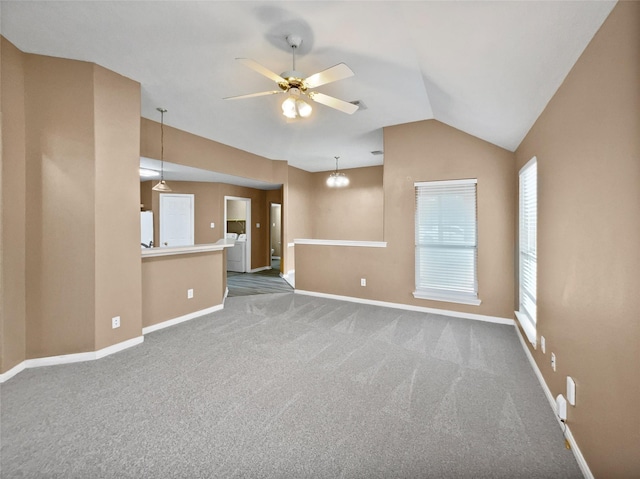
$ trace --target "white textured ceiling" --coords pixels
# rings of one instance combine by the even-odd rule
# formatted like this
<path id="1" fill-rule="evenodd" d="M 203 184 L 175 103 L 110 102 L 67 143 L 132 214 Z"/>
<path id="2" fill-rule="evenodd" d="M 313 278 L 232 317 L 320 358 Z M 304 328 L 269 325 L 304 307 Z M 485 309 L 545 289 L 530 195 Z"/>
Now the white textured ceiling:
<path id="1" fill-rule="evenodd" d="M 322 171 L 334 168 L 334 156 L 339 155 L 341 169 L 382 164 L 384 157 L 371 155 L 372 150 L 383 150 L 382 127 L 433 118 L 512 151 L 517 147 L 615 4 L 609 1 L 471 2 L 322 1 L 272 2 L 215 1 L 1 1 L 1 33 L 23 51 L 94 62 L 137 81 L 142 85 L 142 116 L 159 121 L 158 105 L 168 109 L 164 123 L 271 159 L 282 160 L 307 171 Z M 274 89 L 272 82 L 234 60 L 237 56 L 251 58 L 277 73 L 291 69 L 291 53 L 284 37 L 295 32 L 304 39 L 297 56 L 297 69 L 309 75 L 344 61 L 356 76 L 316 89 L 347 101 L 361 100 L 368 108 L 349 116 L 316 103 L 310 119 L 287 123 L 280 110 L 281 95 L 232 101 L 221 98 Z"/>

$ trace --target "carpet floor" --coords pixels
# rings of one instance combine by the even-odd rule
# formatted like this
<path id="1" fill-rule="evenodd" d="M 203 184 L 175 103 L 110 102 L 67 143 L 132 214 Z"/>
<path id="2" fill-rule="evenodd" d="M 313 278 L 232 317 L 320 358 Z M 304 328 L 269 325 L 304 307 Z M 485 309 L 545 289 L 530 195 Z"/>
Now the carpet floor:
<path id="1" fill-rule="evenodd" d="M 147 335 L 141 345 L 96 361 L 24 370 L 0 387 L 1 478 L 531 478 L 582 478 L 572 452 L 565 449 L 562 433 L 521 347 L 513 327 L 285 293 L 227 298 L 224 310 Z"/>

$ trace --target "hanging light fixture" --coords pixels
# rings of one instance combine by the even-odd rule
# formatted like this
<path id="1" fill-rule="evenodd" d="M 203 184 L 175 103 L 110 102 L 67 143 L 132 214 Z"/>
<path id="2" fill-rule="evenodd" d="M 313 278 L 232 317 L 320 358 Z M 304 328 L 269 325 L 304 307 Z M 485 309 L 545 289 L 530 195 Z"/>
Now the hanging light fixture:
<path id="1" fill-rule="evenodd" d="M 335 158 L 336 162 L 336 167 L 335 171 L 331 173 L 326 182 L 327 186 L 332 187 L 345 187 L 349 185 L 349 180 L 347 176 L 343 173 L 339 173 L 338 168 L 338 163 L 339 157 L 337 156 L 333 158 Z"/>
<path id="2" fill-rule="evenodd" d="M 163 167 L 164 153 L 164 123 L 163 121 L 164 115 L 167 111 L 166 109 L 158 107 L 157 109 L 161 114 L 161 173 L 161 179 L 152 189 L 156 191 L 163 192 L 170 192 L 172 191 L 166 183 L 163 176 L 164 171 Z"/>

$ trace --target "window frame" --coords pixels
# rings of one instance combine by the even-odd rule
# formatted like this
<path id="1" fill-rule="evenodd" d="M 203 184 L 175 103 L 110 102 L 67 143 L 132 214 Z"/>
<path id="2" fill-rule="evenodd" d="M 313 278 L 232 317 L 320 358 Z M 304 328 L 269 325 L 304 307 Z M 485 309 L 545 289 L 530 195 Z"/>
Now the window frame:
<path id="1" fill-rule="evenodd" d="M 415 289 L 413 293 L 413 298 L 472 305 L 480 305 L 481 301 L 478 297 L 478 238 L 477 231 L 478 227 L 477 210 L 477 178 L 446 180 L 415 182 L 414 186 L 415 204 L 415 225 L 414 251 L 415 273 Z M 429 244 L 420 242 L 419 236 L 420 220 L 420 212 L 418 198 L 420 194 L 419 188 L 426 187 L 440 188 L 444 186 L 460 187 L 462 185 L 473 185 L 474 212 L 473 217 L 474 232 L 473 236 L 474 244 L 470 245 L 446 243 L 442 238 L 442 232 L 438 229 L 438 235 L 440 239 L 440 243 Z M 420 250 L 426 247 L 436 249 L 440 247 L 450 249 L 464 249 L 473 251 L 473 292 L 467 292 L 438 287 L 432 288 L 420 288 L 421 279 Z"/>
<path id="2" fill-rule="evenodd" d="M 518 310 L 514 312 L 530 343 L 536 348 L 537 344 L 537 229 L 538 217 L 537 213 L 538 193 L 537 168 L 537 159 L 534 155 L 519 171 L 518 208 L 518 240 L 517 244 L 518 266 Z M 524 196 L 531 193 L 533 189 L 535 203 L 533 213 L 530 206 L 526 207 L 526 201 L 532 199 Z M 525 275 L 524 271 L 534 271 L 533 277 Z M 535 291 L 531 291 L 527 285 L 531 286 L 532 281 Z M 535 181 L 534 185 L 526 185 L 527 181 Z M 531 180 L 532 168 L 534 168 L 534 180 Z M 531 246 L 531 238 L 533 234 L 533 250 Z M 527 249 L 523 250 L 524 242 Z M 533 257 L 533 264 L 530 263 Z M 524 263 L 529 260 L 529 264 Z"/>

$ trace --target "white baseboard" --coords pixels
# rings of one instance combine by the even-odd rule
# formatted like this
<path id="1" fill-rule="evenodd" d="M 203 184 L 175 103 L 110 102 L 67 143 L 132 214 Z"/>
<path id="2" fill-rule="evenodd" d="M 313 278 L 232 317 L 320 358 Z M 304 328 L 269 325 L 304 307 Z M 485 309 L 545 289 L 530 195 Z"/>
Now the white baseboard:
<path id="1" fill-rule="evenodd" d="M 396 303 L 360 298 L 307 291 L 296 289 L 294 293 L 358 303 L 391 308 L 429 313 L 466 319 L 469 319 L 500 324 L 513 325 L 514 321 L 513 319 L 484 315 L 432 308 Z"/>
<path id="2" fill-rule="evenodd" d="M 0 374 L 0 384 L 5 382 L 24 370 L 26 367 L 25 361 L 22 361 L 22 362 L 12 368 L 4 373 Z"/>
<path id="3" fill-rule="evenodd" d="M 0 383 L 4 382 L 25 369 L 39 367 L 67 364 L 95 360 L 103 358 L 107 356 L 142 343 L 144 340 L 144 336 L 139 336 L 120 343 L 115 344 L 99 350 L 91 352 L 78 353 L 40 358 L 28 359 L 24 361 L 10 370 L 0 375 Z"/>
<path id="4" fill-rule="evenodd" d="M 586 479 L 595 479 L 572 434 L 569 426 L 563 423 L 559 418 L 555 399 L 544 379 L 544 378 L 523 337 L 517 324 L 514 324 L 518 337 L 523 349 L 538 380 L 553 411 L 557 421 L 561 428 L 565 430 L 564 434 L 570 445 L 573 453 L 580 469 Z"/>
<path id="5" fill-rule="evenodd" d="M 280 273 L 280 276 L 295 289 L 295 270 L 289 270 L 286 274 Z"/>
<path id="6" fill-rule="evenodd" d="M 186 321 L 208 314 L 224 309 L 224 304 L 220 304 L 215 306 L 194 312 L 175 318 L 156 324 L 143 328 L 142 331 L 143 335 L 162 329 L 179 324 Z"/>
<path id="7" fill-rule="evenodd" d="M 257 268 L 252 269 L 247 272 L 249 273 L 254 273 L 262 271 L 271 269 L 271 268 L 270 264 L 269 266 L 265 266 Z"/>

